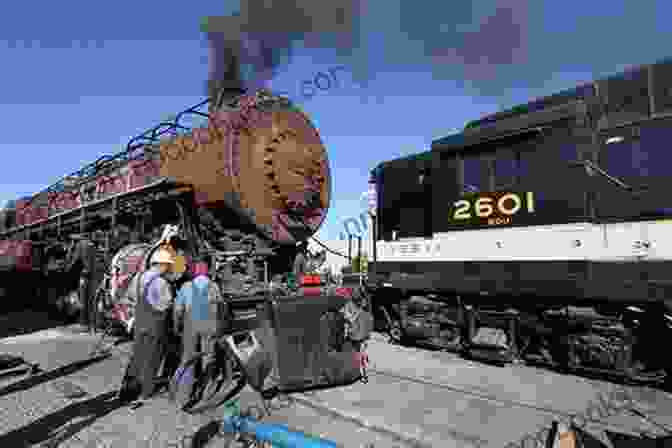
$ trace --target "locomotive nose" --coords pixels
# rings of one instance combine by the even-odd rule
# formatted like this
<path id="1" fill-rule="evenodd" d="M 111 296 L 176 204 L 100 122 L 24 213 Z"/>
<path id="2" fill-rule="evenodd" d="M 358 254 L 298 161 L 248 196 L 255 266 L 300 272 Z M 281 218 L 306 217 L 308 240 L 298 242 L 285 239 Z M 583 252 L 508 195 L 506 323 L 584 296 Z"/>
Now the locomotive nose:
<path id="1" fill-rule="evenodd" d="M 194 133 L 204 138 L 184 137 L 164 146 L 167 162 L 161 165 L 161 175 L 194 185 L 199 194 L 198 203 L 214 211 L 218 219 L 226 220 L 231 218 L 227 211 L 233 211 L 278 243 L 291 244 L 305 239 L 315 233 L 326 216 L 330 197 L 330 174 L 326 150 L 315 128 L 303 113 L 281 102 L 269 106 L 255 103 L 257 97 L 244 97 L 239 108 L 224 108 L 213 114 L 209 128 L 197 129 Z M 168 155 L 188 151 L 190 156 L 179 160 Z"/>

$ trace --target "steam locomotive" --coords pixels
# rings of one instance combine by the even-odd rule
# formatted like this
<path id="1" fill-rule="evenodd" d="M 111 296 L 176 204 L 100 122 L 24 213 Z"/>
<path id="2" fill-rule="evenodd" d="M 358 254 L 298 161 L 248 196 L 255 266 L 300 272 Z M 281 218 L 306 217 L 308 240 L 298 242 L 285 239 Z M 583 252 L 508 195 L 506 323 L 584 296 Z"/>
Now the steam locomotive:
<path id="1" fill-rule="evenodd" d="M 670 169 L 672 157 L 666 147 L 672 132 L 672 58 L 649 65 L 641 66 L 468 123 L 462 132 L 433 141 L 429 151 L 379 164 L 370 175 L 377 199 L 373 237 L 374 262 L 369 266 L 377 322 L 396 341 L 461 352 L 464 356 L 499 363 L 521 360 L 574 372 L 611 376 L 634 382 L 660 383 L 670 380 L 672 361 L 660 351 L 672 328 L 672 267 Z"/>
<path id="2" fill-rule="evenodd" d="M 170 277 L 176 289 L 188 278 L 188 266 L 193 256 L 209 256 L 214 267 L 212 275 L 226 297 L 215 322 L 222 336 L 232 337 L 255 331 L 273 361 L 276 389 L 288 392 L 313 387 L 335 387 L 362 379 L 362 344 L 369 330 L 359 331 L 354 342 L 352 328 L 360 325 L 344 316 L 353 305 L 349 291 L 310 288 L 311 295 L 300 289 L 272 288 L 271 279 L 291 272 L 298 244 L 306 241 L 319 227 L 329 207 L 330 175 L 326 151 L 310 119 L 288 101 L 267 91 L 246 92 L 235 78 L 219 84 L 211 84 L 211 97 L 130 140 L 124 151 L 112 156 L 105 156 L 29 198 L 21 199 L 0 214 L 0 282 L 9 303 L 38 306 L 57 304 L 64 295 L 77 296 L 78 281 L 86 276 L 90 290 L 78 294 L 97 297 L 100 290 L 115 306 L 124 299 L 132 278 L 148 269 L 152 253 L 162 246 L 174 252 L 177 262 Z M 202 118 L 201 126 L 187 126 L 188 117 Z M 127 315 L 133 311 L 132 302 L 123 310 Z M 325 345 L 307 342 L 324 339 Z"/>
<path id="3" fill-rule="evenodd" d="M 125 245 L 147 243 L 158 238 L 164 225 L 181 225 L 186 246 L 180 248 L 185 255 L 215 251 L 266 254 L 267 276 L 286 272 L 296 251 L 296 243 L 306 240 L 317 230 L 329 208 L 330 176 L 327 155 L 317 132 L 307 117 L 288 102 L 265 91 L 247 95 L 236 89 L 225 98 L 214 91 L 211 98 L 178 114 L 173 121 L 161 123 L 129 141 L 124 151 L 112 156 L 104 156 L 31 197 L 16 200 L 13 207 L 0 211 L 0 252 L 3 272 L 28 272 L 48 277 L 53 272 L 62 280 L 63 264 L 69 265 L 67 271 L 80 271 L 84 266 L 72 266 L 77 260 L 67 258 L 74 237 L 84 235 L 102 247 L 98 255 L 109 262 L 111 255 Z M 202 118 L 201 125 L 190 128 L 187 119 Z M 258 275 L 251 264 L 245 275 Z"/>

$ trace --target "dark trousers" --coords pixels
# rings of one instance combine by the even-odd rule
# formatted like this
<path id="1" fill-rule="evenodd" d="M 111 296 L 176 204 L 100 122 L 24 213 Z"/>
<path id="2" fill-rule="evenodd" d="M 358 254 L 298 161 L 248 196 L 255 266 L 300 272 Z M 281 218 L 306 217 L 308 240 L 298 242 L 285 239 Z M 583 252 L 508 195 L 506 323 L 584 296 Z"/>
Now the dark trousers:
<path id="1" fill-rule="evenodd" d="M 155 379 L 166 351 L 168 339 L 166 334 L 156 335 L 148 332 L 136 331 L 132 357 L 128 369 L 127 375 L 130 379 L 130 383 L 135 383 L 141 390 L 141 397 L 145 399 L 150 398 L 153 394 L 155 390 Z"/>
<path id="2" fill-rule="evenodd" d="M 91 322 L 93 308 L 91 302 L 92 302 L 91 291 L 90 291 L 92 282 L 88 275 L 86 276 L 82 276 L 79 281 L 78 296 L 79 300 L 82 305 L 82 308 L 80 316 L 80 323 L 85 326 L 89 326 Z"/>
<path id="3" fill-rule="evenodd" d="M 166 354 L 162 371 L 162 377 L 170 379 L 178 368 L 181 362 L 182 346 L 182 340 L 181 335 L 174 332 L 173 330 L 172 315 L 172 311 L 168 313 L 168 319 L 167 331 L 168 333 L 166 347 Z"/>
<path id="4" fill-rule="evenodd" d="M 188 328 L 189 331 L 184 331 L 182 339 L 182 362 L 185 362 L 193 357 L 197 352 L 206 352 L 208 355 L 203 360 L 207 362 L 214 354 L 214 349 L 213 345 L 215 341 L 215 335 L 209 331 L 194 331 Z"/>
<path id="5" fill-rule="evenodd" d="M 102 316 L 101 317 L 98 308 L 98 303 L 96 295 L 97 289 L 101 283 L 103 274 L 101 273 L 95 272 L 92 274 L 88 273 L 80 277 L 80 282 L 78 290 L 78 297 L 83 306 L 80 317 L 80 323 L 94 329 L 100 325 Z"/>

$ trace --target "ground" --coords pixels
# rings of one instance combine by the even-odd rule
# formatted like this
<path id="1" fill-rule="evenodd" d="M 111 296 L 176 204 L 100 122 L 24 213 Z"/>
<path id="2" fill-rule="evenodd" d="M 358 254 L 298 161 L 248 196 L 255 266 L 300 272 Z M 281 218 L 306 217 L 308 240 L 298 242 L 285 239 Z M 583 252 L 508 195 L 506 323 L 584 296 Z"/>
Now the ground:
<path id="1" fill-rule="evenodd" d="M 672 395 L 642 387 L 618 387 L 610 383 L 554 373 L 519 365 L 496 367 L 463 360 L 454 355 L 393 346 L 376 334 L 369 347 L 371 363 L 368 385 L 359 383 L 345 388 L 295 395 L 293 402 L 276 406 L 263 419 L 331 440 L 344 447 L 502 447 L 549 426 L 551 422 L 574 414 L 586 420 L 600 420 L 599 427 L 610 425 L 622 431 L 646 431 L 661 434 L 655 423 L 672 427 Z M 0 340 L 0 353 L 14 353 L 39 364 L 43 372 L 30 376 L 26 372 L 0 373 L 0 447 L 42 446 L 47 447 L 186 447 L 195 434 L 205 434 L 209 422 L 217 420 L 219 409 L 204 415 L 192 416 L 179 411 L 165 394 L 136 410 L 120 406 L 114 398 L 132 347 L 127 342 L 112 348 L 107 357 L 91 359 L 90 354 L 99 337 L 75 332 L 70 327 L 62 326 Z M 629 414 L 624 408 L 625 397 L 634 402 L 655 424 Z M 261 404 L 253 392 L 245 390 L 241 402 L 243 408 Z M 206 446 L 226 446 L 225 438 L 214 436 Z M 32 317 L 33 331 L 40 318 Z"/>

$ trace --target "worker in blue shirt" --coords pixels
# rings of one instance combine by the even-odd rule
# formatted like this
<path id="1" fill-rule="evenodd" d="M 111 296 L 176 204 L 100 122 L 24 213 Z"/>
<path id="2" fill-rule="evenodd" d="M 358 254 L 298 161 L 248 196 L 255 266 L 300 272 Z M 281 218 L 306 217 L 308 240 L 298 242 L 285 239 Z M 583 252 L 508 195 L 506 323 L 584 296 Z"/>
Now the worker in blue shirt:
<path id="1" fill-rule="evenodd" d="M 180 327 L 182 327 L 182 363 L 186 362 L 201 351 L 207 353 L 202 362 L 205 367 L 210 362 L 214 353 L 214 345 L 217 328 L 217 304 L 223 301 L 222 296 L 217 283 L 209 278 L 209 267 L 208 258 L 200 257 L 194 259 L 191 269 L 192 279 L 188 281 L 180 288 L 175 302 L 174 317 L 175 331 L 179 333 Z M 179 372 L 186 380 L 180 385 L 187 388 L 182 390 L 191 394 L 191 385 L 185 383 L 192 383 L 194 372 Z"/>

